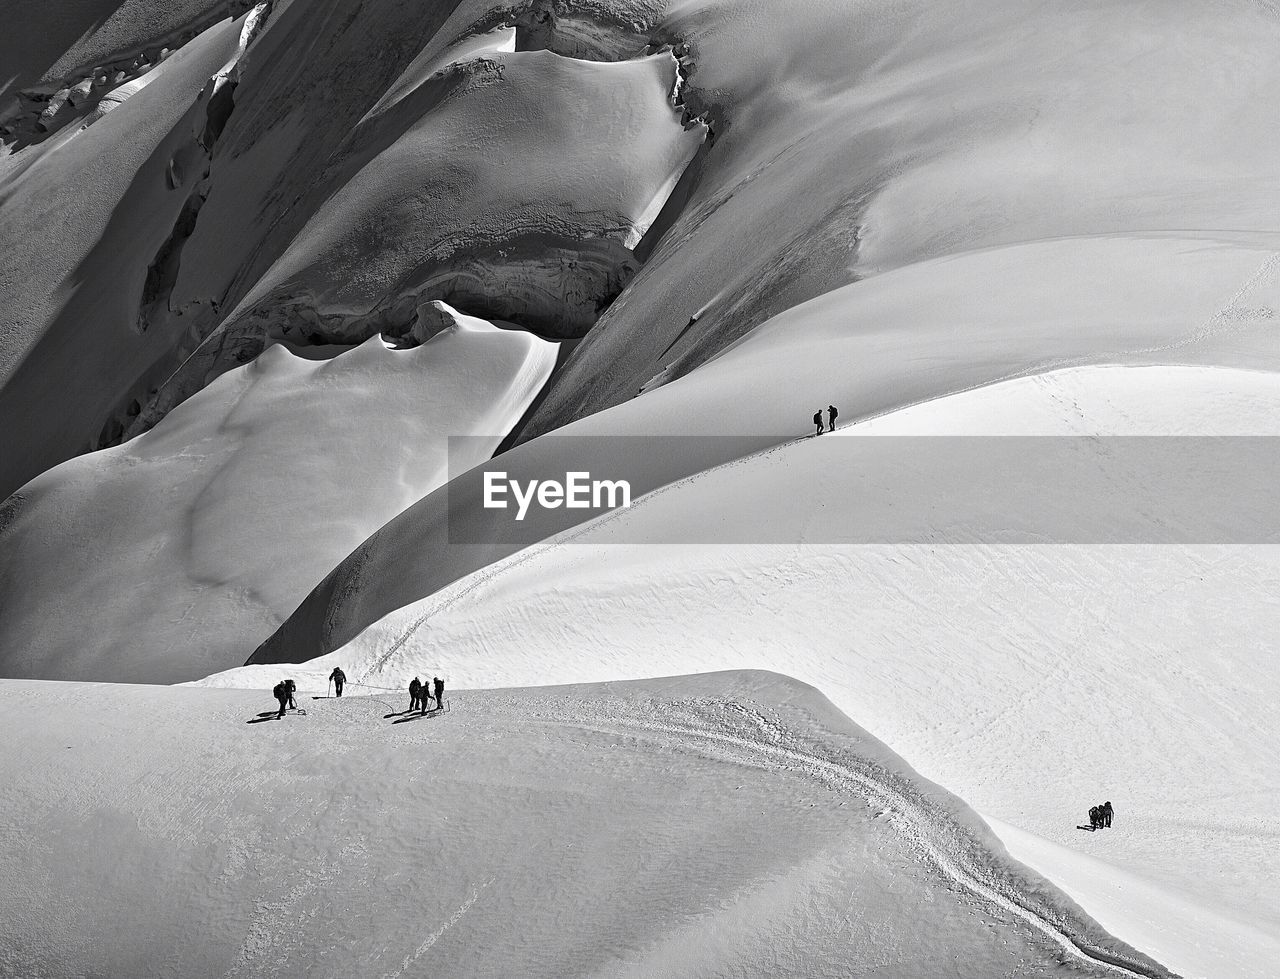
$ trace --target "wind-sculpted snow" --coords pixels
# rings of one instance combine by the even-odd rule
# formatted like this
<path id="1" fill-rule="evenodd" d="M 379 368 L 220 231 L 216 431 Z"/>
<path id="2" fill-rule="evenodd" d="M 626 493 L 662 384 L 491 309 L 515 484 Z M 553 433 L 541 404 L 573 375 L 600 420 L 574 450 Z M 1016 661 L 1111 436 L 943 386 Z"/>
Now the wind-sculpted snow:
<path id="1" fill-rule="evenodd" d="M 89 79 L 93 98 L 85 102 L 78 82 L 57 96 L 87 112 L 77 124 L 50 114 L 50 140 L 3 161 L 0 192 L 14 253 L 24 255 L 3 281 L 7 323 L 0 339 L 0 410 L 27 433 L 4 460 L 0 492 L 7 492 L 60 459 L 140 433 L 227 368 L 252 360 L 274 336 L 312 343 L 361 341 L 380 331 L 404 333 L 419 303 L 442 298 L 481 316 L 513 319 L 553 336 L 581 336 L 633 276 L 641 263 L 634 253 L 698 148 L 704 129 L 679 102 L 680 69 L 650 29 L 657 19 L 649 4 L 586 5 L 572 12 L 542 3 L 499 7 L 477 0 L 440 4 L 377 0 L 351 13 L 343 0 L 315 4 L 263 4 L 236 23 L 221 23 L 162 59 Z M 54 401 L 47 377 L 75 377 L 73 398 Z M 129 188 L 103 179 L 103 167 L 81 163 L 102 157 Z M 95 228 L 94 215 L 114 207 L 113 229 Z M 145 100 L 100 132 L 105 120 L 148 93 Z M 64 190 L 70 185 L 96 204 L 86 209 Z M 86 322 L 96 323 L 92 340 L 75 335 Z M 131 153 L 102 151 L 127 138 Z"/>
<path id="2" fill-rule="evenodd" d="M 1043 418 L 1082 434 L 1149 421 L 1158 431 L 1225 434 L 1246 423 L 1274 435 L 1280 362 L 1279 17 L 1256 0 L 1064 3 L 1030 0 L 842 4 L 821 0 L 276 0 L 232 22 L 203 2 L 52 3 L 36 12 L 23 0 L 23 28 L 0 39 L 3 90 L 29 88 L 0 114 L 0 496 L 0 570 L 0 673 L 169 680 L 253 658 L 229 683 L 276 676 L 275 662 L 344 663 L 361 684 L 430 666 L 466 683 L 588 679 L 786 661 L 1008 830 L 1009 847 L 1056 875 L 1127 938 L 1192 974 L 1269 977 L 1277 960 L 1275 692 L 1265 666 L 1277 578 L 1265 545 L 1203 552 L 899 549 L 814 554 L 811 535 L 836 536 L 862 517 L 850 488 L 920 470 L 894 441 L 826 466 L 846 437 L 796 443 L 814 409 L 832 402 L 858 430 L 994 432 L 1004 421 Z M 464 464 L 489 458 L 516 480 L 580 471 L 632 478 L 637 507 L 593 523 L 582 510 L 536 509 L 521 526 L 454 493 L 444 482 L 443 438 L 479 434 Z M 282 923 L 301 895 L 331 884 L 331 869 L 266 896 L 226 972 L 289 958 Z M 391 975 L 463 933 L 490 888 L 479 875 L 434 911 L 435 928 L 382 962 Z M 1111 778 L 1135 834 L 1079 834 L 1067 812 Z M 914 531 L 990 535 L 1010 513 L 941 504 Z M 710 530 L 782 542 L 738 557 L 688 542 Z M 1069 367 L 1099 367 L 1100 387 L 1026 378 Z M 645 974 L 682 965 L 677 941 L 630 966 Z M 1104 868 L 1096 887 L 1070 854 L 1087 844 Z M 1141 503 L 1152 489 L 1132 466 L 1118 485 Z M 1077 520 L 1092 498 L 1069 496 L 1061 506 Z M 681 445 L 644 436 L 726 435 Z M 1083 439 L 1089 466 L 1106 451 Z"/>
<path id="3" fill-rule="evenodd" d="M 0 972 L 16 975 L 418 976 L 846 976 L 1167 977 L 1167 971 L 1106 935 L 1050 885 L 1009 861 L 989 832 L 959 800 L 920 778 L 898 757 L 834 710 L 818 692 L 775 674 L 756 672 L 589 686 L 454 693 L 444 716 L 406 715 L 398 693 L 301 700 L 307 711 L 274 721 L 260 692 L 3 682 L 1 778 L 14 790 L 0 801 L 0 856 L 10 869 L 0 903 L 12 941 L 0 944 Z M 77 941 L 65 941 L 62 915 L 75 919 Z"/>
<path id="4" fill-rule="evenodd" d="M 452 454 L 454 464 L 469 465 L 485 460 L 542 387 L 556 359 L 555 345 L 439 308 L 434 319 L 452 323 L 416 348 L 394 351 L 376 336 L 356 349 L 307 348 L 310 360 L 276 344 L 249 366 L 224 375 L 148 433 L 126 445 L 73 459 L 36 479 L 16 493 L 0 534 L 0 675 L 163 682 L 191 679 L 241 662 L 336 562 L 382 523 L 447 479 L 447 436 L 471 432 L 479 437 Z"/>
<path id="5" fill-rule="evenodd" d="M 580 62 L 546 52 L 506 53 L 482 47 L 430 77 L 409 95 L 377 110 L 361 131 L 362 142 L 385 147 L 343 182 L 239 306 L 184 364 L 137 423 L 141 427 L 201 386 L 220 369 L 254 354 L 271 336 L 355 343 L 374 332 L 402 333 L 417 304 L 427 299 L 440 298 L 470 312 L 516 322 L 554 338 L 582 337 L 640 267 L 632 253 L 702 142 L 702 127 L 683 128 L 671 100 L 678 64 L 669 53 L 617 63 Z"/>

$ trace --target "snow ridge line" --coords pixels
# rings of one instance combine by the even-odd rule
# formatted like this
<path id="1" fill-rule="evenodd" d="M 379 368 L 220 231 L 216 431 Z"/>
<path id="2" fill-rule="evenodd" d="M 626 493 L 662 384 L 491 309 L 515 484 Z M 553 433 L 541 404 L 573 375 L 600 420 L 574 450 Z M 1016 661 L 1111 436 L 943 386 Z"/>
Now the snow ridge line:
<path id="1" fill-rule="evenodd" d="M 619 517 L 625 511 L 615 511 L 568 529 L 474 571 L 457 581 L 471 580 L 467 586 L 446 598 L 411 624 L 374 663 L 363 676 L 380 671 L 388 661 L 431 616 L 448 608 L 483 584 L 554 547 L 571 542 L 582 535 Z M 1155 347 L 1127 349 L 1124 353 L 1135 355 L 1157 353 L 1193 345 L 1216 332 L 1213 324 L 1226 321 L 1225 313 L 1248 294 L 1253 287 L 1280 264 L 1280 252 L 1273 252 L 1217 312 L 1190 334 Z M 908 408 L 1012 380 L 1041 375 L 1087 363 L 1087 357 L 1069 357 L 1045 361 L 961 388 L 865 415 L 854 420 L 852 424 L 858 424 Z M 800 436 L 699 471 L 653 489 L 634 500 L 630 509 L 634 510 L 661 494 L 688 484 L 704 476 L 772 453 L 804 441 L 809 436 Z M 435 593 L 446 590 L 459 582 L 452 582 Z"/>
<path id="2" fill-rule="evenodd" d="M 562 546 L 643 506 L 665 493 L 678 489 L 710 474 L 734 467 L 802 442 L 807 436 L 800 436 L 690 474 L 646 492 L 635 499 L 629 508 L 619 508 L 580 524 L 566 529 L 479 568 L 440 588 L 425 600 L 441 594 L 456 585 L 466 582 L 459 590 L 440 599 L 406 628 L 361 676 L 362 680 L 382 671 L 392 657 L 433 616 L 453 606 L 483 585 L 552 549 Z"/>
<path id="3" fill-rule="evenodd" d="M 949 880 L 991 905 L 1018 918 L 1046 936 L 1070 956 L 1129 979 L 1153 979 L 1173 974 L 1159 965 L 1152 969 L 1093 944 L 1024 902 L 1011 881 L 1002 879 L 973 862 L 963 846 L 948 847 L 938 838 L 936 819 L 931 819 L 926 807 L 887 781 L 875 778 L 878 768 L 870 763 L 866 774 L 850 766 L 786 744 L 790 739 L 781 725 L 736 703 L 727 706 L 755 725 L 761 733 L 759 739 L 691 726 L 629 720 L 612 729 L 558 718 L 553 722 L 608 735 L 626 734 L 638 730 L 677 736 L 686 741 L 703 741 L 745 750 L 785 764 L 760 763 L 761 769 L 798 769 L 838 792 L 841 785 L 850 785 L 870 803 L 890 808 L 904 819 L 890 821 L 894 828 Z"/>
<path id="4" fill-rule="evenodd" d="M 374 663 L 364 675 L 366 677 L 383 668 L 387 662 L 431 616 L 450 607 L 484 583 L 550 549 L 573 541 L 582 535 L 619 517 L 624 511 L 617 510 L 568 529 L 496 561 L 438 589 L 437 594 L 469 578 L 470 584 L 446 598 L 411 624 Z M 861 416 L 853 420 L 852 424 L 859 424 L 926 403 L 1011 381 L 1051 373 L 1056 370 L 1088 364 L 1089 360 L 1083 357 L 1067 357 L 1041 362 L 963 387 Z M 1280 264 L 1280 252 L 1273 252 L 1217 312 L 1192 333 L 1159 346 L 1129 349 L 1123 352 L 1129 355 L 1149 354 L 1178 349 L 1202 341 L 1216 332 L 1213 324 L 1227 321 L 1225 314 L 1247 295 L 1253 287 Z M 798 436 L 757 451 L 693 473 L 647 492 L 634 500 L 630 509 L 634 510 L 661 494 L 689 484 L 705 475 L 756 459 L 804 441 L 809 436 Z"/>

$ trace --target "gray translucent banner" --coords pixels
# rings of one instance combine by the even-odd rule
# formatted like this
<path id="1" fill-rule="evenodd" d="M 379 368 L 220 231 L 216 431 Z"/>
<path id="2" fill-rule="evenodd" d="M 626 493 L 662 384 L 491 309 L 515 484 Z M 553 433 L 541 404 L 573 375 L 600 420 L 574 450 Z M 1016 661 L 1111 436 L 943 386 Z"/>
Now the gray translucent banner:
<path id="1" fill-rule="evenodd" d="M 469 471 L 458 472 L 451 466 L 465 439 L 450 438 L 451 481 L 447 489 L 449 542 L 464 545 L 500 544 L 514 550 L 594 521 L 591 531 L 571 537 L 583 542 L 742 544 L 1056 543 L 1061 544 L 1266 544 L 1279 542 L 1280 438 L 1261 436 L 1205 437 L 1021 437 L 943 436 L 872 437 L 829 434 L 798 441 L 772 436 L 546 436 Z M 631 506 L 625 509 L 620 484 L 627 484 Z"/>

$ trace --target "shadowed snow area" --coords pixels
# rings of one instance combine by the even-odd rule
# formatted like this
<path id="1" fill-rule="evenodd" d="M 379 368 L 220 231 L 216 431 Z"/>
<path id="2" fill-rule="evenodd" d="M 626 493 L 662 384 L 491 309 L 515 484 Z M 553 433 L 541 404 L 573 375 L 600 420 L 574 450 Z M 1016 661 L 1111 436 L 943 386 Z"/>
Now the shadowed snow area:
<path id="1" fill-rule="evenodd" d="M 817 691 L 772 673 L 728 673 L 643 682 L 447 694 L 449 712 L 410 716 L 400 694 L 299 700 L 305 710 L 278 721 L 262 693 L 5 681 L 3 798 L 6 940 L 0 944 L 0 970 L 8 974 L 413 976 L 938 976 L 1166 976 L 1164 970 L 1110 938 L 1049 884 L 1012 862 L 973 814 L 835 711 Z"/>
<path id="2" fill-rule="evenodd" d="M 420 303 L 442 299 L 475 316 L 511 320 L 554 337 L 581 336 L 641 266 L 634 253 L 706 136 L 703 123 L 682 118 L 676 58 L 645 33 L 644 4 L 623 4 L 600 25 L 621 51 L 606 64 L 545 51 L 592 48 L 572 17 L 550 18 L 535 31 L 519 24 L 533 8 L 502 8 L 477 0 L 424 4 L 400 0 L 374 0 L 350 11 L 348 0 L 317 2 L 262 4 L 243 19 L 218 23 L 148 70 L 112 75 L 80 116 L 51 115 L 48 139 L 0 158 L 0 248 L 24 258 L 0 271 L 0 413 L 12 433 L 0 462 L 0 495 L 71 456 L 138 434 L 223 371 L 247 362 L 279 336 L 315 344 L 360 342 L 379 332 L 403 333 Z M 533 50 L 512 50 L 522 32 Z"/>
<path id="3" fill-rule="evenodd" d="M 549 676 L 575 682 L 686 671 L 782 667 L 815 686 L 923 773 L 1014 831 L 1002 837 L 1012 852 L 1058 881 L 1113 932 L 1184 975 L 1267 979 L 1280 952 L 1280 870 L 1273 842 L 1280 829 L 1280 703 L 1267 636 L 1280 627 L 1280 554 L 1273 545 L 1155 544 L 1000 544 L 1002 508 L 965 512 L 940 506 L 906 543 L 830 545 L 860 505 L 868 461 L 891 489 L 896 471 L 926 486 L 951 463 L 920 457 L 910 435 L 1280 435 L 1280 376 L 1211 366 L 1075 368 L 996 384 L 891 413 L 823 438 L 784 445 L 672 484 L 620 511 L 521 551 L 381 620 L 332 655 L 292 669 L 304 684 L 319 686 L 336 663 L 354 680 L 398 687 L 416 672 L 446 675 L 459 686 L 525 685 Z M 398 594 L 402 583 L 368 559 L 335 609 L 367 605 L 377 593 Z M 205 681 L 217 685 L 268 687 L 282 666 L 248 666 Z M 1088 806 L 1109 798 L 1116 806 L 1115 828 L 1095 835 L 1076 830 Z M 1136 473 L 1118 488 L 1167 522 L 1161 492 Z M 792 539 L 790 544 L 684 545 L 673 543 L 709 524 L 736 541 Z M 1114 449 L 1103 439 L 1077 440 L 1080 468 L 1096 466 Z M 842 445 L 863 432 L 871 445 L 861 454 Z M 715 364 L 747 356 L 747 343 Z M 1274 474 L 1259 467 L 1264 496 Z"/>
<path id="4" fill-rule="evenodd" d="M 0 462 L 0 494 L 6 495 L 46 468 L 87 449 L 118 400 L 140 374 L 172 348 L 181 327 L 168 326 L 140 335 L 136 330 L 137 306 L 151 258 L 170 233 L 186 201 L 186 193 L 173 188 L 171 159 L 191 160 L 180 187 L 199 180 L 194 131 L 204 118 L 203 106 L 192 106 L 209 80 L 238 51 L 239 23 L 226 20 L 210 29 L 151 72 L 161 75 L 82 132 L 72 127 L 10 159 L 0 158 L 0 265 L 0 413 L 5 429 Z"/>
<path id="5" fill-rule="evenodd" d="M 230 3 L 226 0 L 170 0 L 162 5 L 147 0 L 12 0 L 6 5 L 5 16 L 8 28 L 0 37 L 0 65 L 5 66 L 0 87 L 0 110 L 23 89 L 49 89 L 91 71 L 95 66 L 112 66 L 129 57 L 150 52 L 153 58 L 163 46 L 177 48 L 197 28 L 207 27 L 211 21 L 224 19 L 234 6 L 240 14 L 249 4 Z"/>
<path id="6" fill-rule="evenodd" d="M 125 445 L 69 460 L 23 487 L 0 511 L 0 672 L 7 676 L 152 682 L 185 681 L 241 662 L 334 564 L 373 530 L 448 478 L 448 435 L 473 434 L 453 455 L 454 465 L 474 465 L 486 460 L 542 387 L 556 359 L 556 345 L 440 307 L 445 328 L 418 347 L 396 350 L 376 336 L 357 348 L 302 348 L 329 359 L 307 360 L 276 344 L 250 365 L 225 374 L 147 433 Z"/>
<path id="7" fill-rule="evenodd" d="M 188 396 L 217 368 L 255 354 L 269 334 L 301 337 L 310 333 L 351 343 L 374 330 L 402 329 L 418 302 L 437 297 L 473 313 L 510 320 L 556 337 L 581 337 L 640 267 L 633 252 L 705 136 L 700 126 L 685 130 L 671 102 L 678 65 L 669 53 L 618 63 L 577 62 L 546 51 L 510 53 L 465 47 L 466 61 L 447 68 L 362 123 L 361 140 L 384 150 L 343 162 L 354 169 L 226 321 L 210 336 L 160 392 L 160 410 Z"/>

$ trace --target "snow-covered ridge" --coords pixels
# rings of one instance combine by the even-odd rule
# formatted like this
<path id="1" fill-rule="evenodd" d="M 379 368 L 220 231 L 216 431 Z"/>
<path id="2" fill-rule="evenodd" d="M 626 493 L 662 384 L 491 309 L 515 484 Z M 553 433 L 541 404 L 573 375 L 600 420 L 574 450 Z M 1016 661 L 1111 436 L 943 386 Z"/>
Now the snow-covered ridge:
<path id="1" fill-rule="evenodd" d="M 550 675 L 569 682 L 784 664 L 932 778 L 1011 831 L 1001 839 L 1048 875 L 1117 934 L 1183 975 L 1268 978 L 1278 955 L 1276 801 L 1280 796 L 1280 716 L 1267 635 L 1280 625 L 1272 595 L 1277 575 L 1275 547 L 1000 545 L 980 526 L 969 544 L 843 547 L 805 541 L 828 539 L 860 475 L 835 464 L 857 460 L 825 442 L 865 436 L 910 453 L 908 434 L 1276 435 L 1280 430 L 1280 385 L 1276 373 L 1211 367 L 1080 367 L 998 383 L 890 413 L 816 441 L 804 440 L 679 481 L 623 510 L 499 560 L 424 599 L 383 617 L 340 649 L 301 666 L 252 665 L 207 679 L 209 684 L 259 688 L 284 669 L 318 689 L 336 664 L 357 682 L 398 689 L 417 672 L 447 675 L 455 686 L 529 686 Z M 679 539 L 681 527 L 738 523 L 744 541 L 763 514 L 783 528 L 801 528 L 793 543 L 707 547 L 635 543 Z M 359 550 L 362 577 L 329 582 L 350 593 L 326 610 L 367 614 L 396 589 L 387 577 L 374 589 L 389 538 Z M 1090 835 L 1075 828 L 1092 796 L 1115 800 L 1124 831 Z M 1204 831 L 1205 796 L 1234 801 L 1213 835 Z M 1110 451 L 1103 437 L 1079 442 L 1103 456 Z M 1083 881 L 1073 855 L 1089 856 L 1090 878 Z M 942 507 L 936 516 L 945 529 L 954 515 Z M 827 467 L 806 464 L 825 453 Z"/>
<path id="2" fill-rule="evenodd" d="M 83 125 L 91 124 L 156 78 L 152 70 L 217 22 L 239 18 L 254 6 L 252 0 L 201 0 L 165 6 L 171 9 L 147 9 L 150 5 L 134 1 L 122 4 L 104 23 L 94 24 L 32 85 L 27 60 L 41 55 L 23 52 L 15 58 L 19 71 L 6 87 L 27 84 L 15 92 L 0 91 L 0 155 L 40 142 L 83 117 Z M 91 11 L 72 11 L 50 10 L 42 33 L 55 34 Z M 15 42 L 23 32 L 11 32 Z"/>
<path id="3" fill-rule="evenodd" d="M 1001 545 L 1016 511 L 932 500 L 903 545 L 865 545 L 855 536 L 860 486 L 875 480 L 899 515 L 898 473 L 930 475 L 899 435 L 1077 434 L 1082 470 L 1102 469 L 1108 433 L 1275 435 L 1280 414 L 1280 139 L 1280 19 L 1256 1 L 1061 4 L 1043 0 L 905 0 L 888 5 L 740 0 L 277 0 L 267 18 L 217 21 L 135 79 L 86 127 L 81 116 L 110 85 L 97 74 L 55 79 L 69 108 L 50 113 L 49 137 L 1 157 L 0 294 L 0 497 L 0 588 L 0 673 L 178 680 L 255 659 L 209 683 L 271 686 L 288 660 L 318 689 L 335 663 L 360 684 L 400 687 L 416 671 L 442 672 L 453 687 L 584 681 L 757 666 L 799 674 L 993 823 L 1010 849 L 1050 876 L 1123 939 L 1184 974 L 1272 979 L 1277 949 L 1280 720 L 1271 646 L 1280 580 L 1270 540 L 1188 546 Z M 468 433 L 516 479 L 580 469 L 635 472 L 636 507 L 590 523 L 561 508 L 519 526 L 464 504 L 473 545 L 450 539 L 442 443 Z M 777 887 L 706 893 L 741 911 L 640 930 L 620 973 L 678 971 L 689 943 L 725 969 L 756 962 L 775 895 L 827 893 L 809 872 L 830 854 L 800 850 L 768 868 Z M 77 0 L 75 25 L 117 8 L 125 28 L 86 36 L 114 53 L 191 20 L 203 0 Z M 444 945 L 483 915 L 493 870 L 481 865 L 437 911 Z M 1132 466 L 1110 490 L 1127 492 L 1148 523 L 1170 520 L 1147 468 Z M 1261 464 L 1237 474 L 1269 529 L 1275 480 Z M 1079 832 L 1081 802 L 1116 800 L 1116 832 Z M 814 408 L 838 404 L 844 433 L 805 442 Z M 386 974 L 425 964 L 414 944 L 384 943 Z M 271 891 L 252 935 L 272 934 L 292 891 Z M 971 974 L 1036 972 L 1021 935 L 1028 960 L 973 961 Z M 604 971 L 568 950 L 548 974 Z M 676 452 L 647 436 L 725 435 Z M 1061 506 L 1077 524 L 1103 508 L 1074 495 Z M 252 939 L 218 971 L 255 971 Z M 56 52 L 81 65 L 79 27 Z M 561 761 L 556 788 L 574 800 L 573 768 Z M 525 820 L 517 797 L 485 811 Z M 702 547 L 710 528 L 743 548 Z M 506 783 L 499 803 L 544 786 Z M 83 839 L 79 823 L 50 830 L 58 839 Z M 888 916 L 911 921 L 922 894 Z M 1069 487 L 1032 485 L 1053 504 Z M 770 971 L 808 973 L 794 956 Z"/>
<path id="4" fill-rule="evenodd" d="M 0 848 L 12 869 L 0 906 L 16 940 L 0 948 L 0 968 L 17 974 L 160 973 L 137 947 L 161 946 L 169 973 L 249 976 L 264 973 L 409 976 L 423 971 L 462 977 L 506 975 L 853 975 L 873 964 L 891 975 L 1010 975 L 1047 979 L 1067 968 L 1084 975 L 1167 977 L 1169 973 L 1099 930 L 1054 888 L 1007 859 L 984 826 L 958 799 L 924 780 L 811 688 L 773 673 L 746 672 L 587 686 L 449 694 L 445 716 L 409 716 L 398 693 L 299 700 L 306 711 L 275 721 L 261 693 L 113 685 L 111 696 L 84 684 L 3 682 L 4 779 L 25 800 Z M 73 912 L 82 941 L 67 943 L 44 923 Z M 96 873 L 99 859 L 124 853 L 147 854 Z M 80 874 L 51 873 L 71 851 Z M 75 825 L 77 844 L 44 842 Z M 85 697 L 96 697 L 96 711 L 78 710 Z"/>
<path id="5" fill-rule="evenodd" d="M 996 249 L 915 265 L 837 290 L 784 313 L 685 379 L 561 429 L 555 438 L 526 442 L 502 457 L 505 470 L 520 479 L 573 469 L 634 474 L 633 495 L 649 492 L 717 466 L 734 464 L 745 451 L 766 451 L 811 430 L 814 391 L 841 407 L 842 418 L 854 421 L 1006 379 L 1079 363 L 1160 364 L 1174 358 L 1184 363 L 1280 369 L 1280 349 L 1268 310 L 1280 307 L 1280 280 L 1266 274 L 1276 252 L 1250 244 L 1215 244 L 1161 237 L 1063 240 Z M 525 546 L 535 530 L 548 539 L 587 518 L 585 511 L 545 510 L 515 529 L 499 511 L 475 511 L 476 525 L 489 527 L 484 548 L 452 547 L 445 531 L 451 498 L 439 491 L 399 516 L 337 567 L 259 653 L 259 657 L 305 660 L 341 646 L 379 618 Z M 625 440 L 565 438 L 575 436 L 692 434 L 735 436 L 678 453 L 660 439 L 661 450 L 641 459 Z M 997 306 L 973 282 L 1009 284 Z M 381 585 L 358 592 L 345 584 L 358 567 L 362 582 L 382 577 Z M 425 551 L 447 558 L 425 564 L 416 557 Z M 1254 310 L 1250 315 L 1222 317 L 1223 309 Z M 835 500 L 832 513 L 837 521 L 846 501 Z"/>

